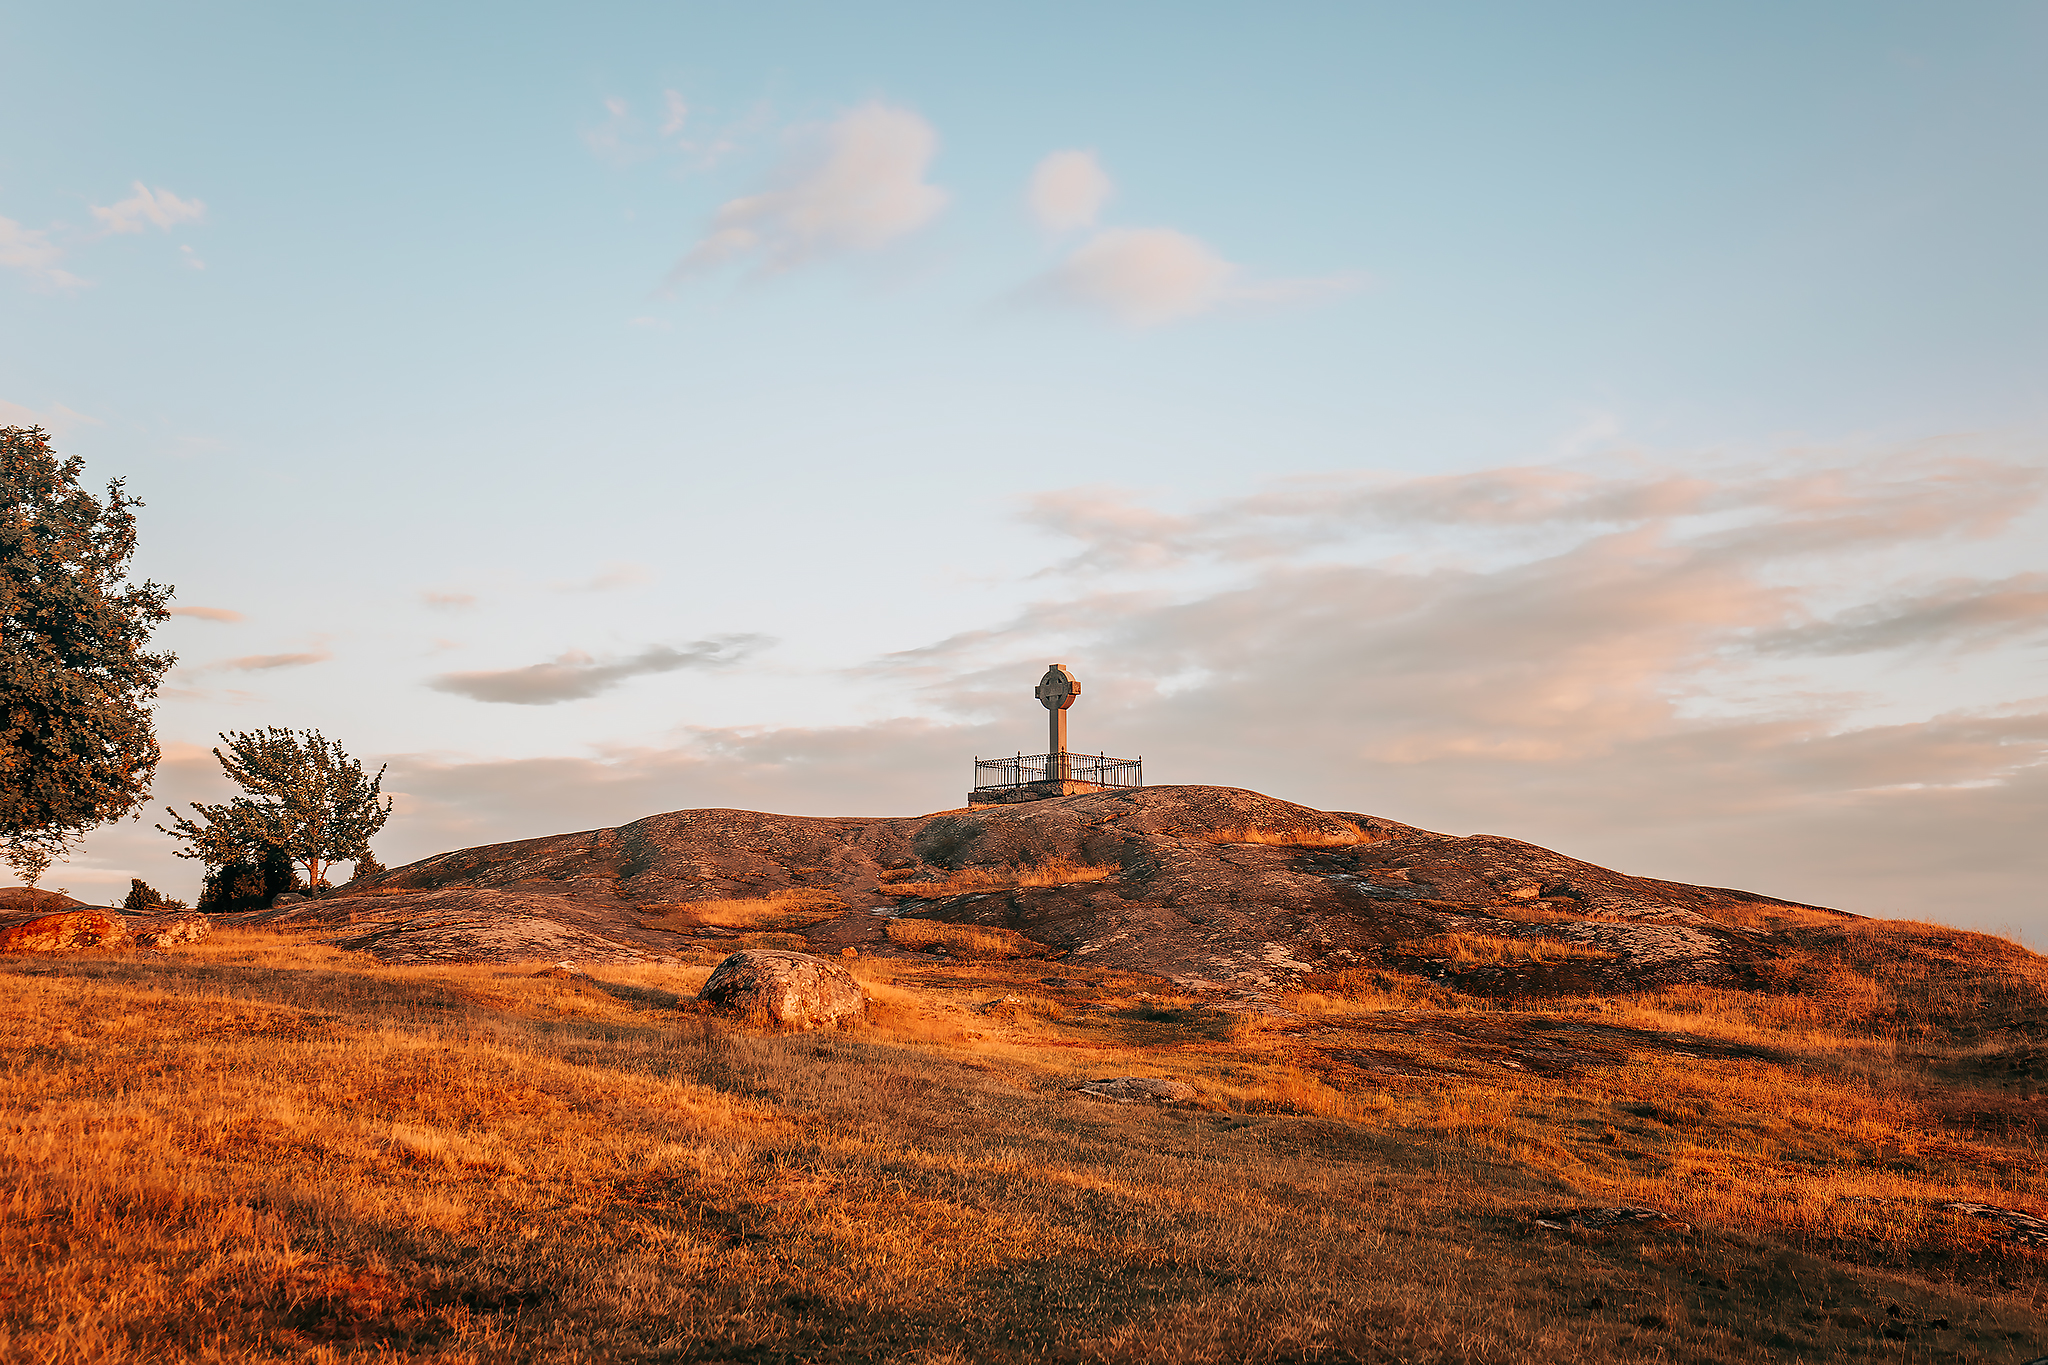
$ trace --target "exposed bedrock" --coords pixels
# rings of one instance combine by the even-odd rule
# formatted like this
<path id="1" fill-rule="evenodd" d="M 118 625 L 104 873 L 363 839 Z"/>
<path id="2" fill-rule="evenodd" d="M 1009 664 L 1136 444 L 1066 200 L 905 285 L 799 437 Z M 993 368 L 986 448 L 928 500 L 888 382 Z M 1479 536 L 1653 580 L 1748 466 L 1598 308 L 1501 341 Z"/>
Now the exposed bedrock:
<path id="1" fill-rule="evenodd" d="M 1014 930 L 1075 961 L 1169 976 L 1189 986 L 1262 990 L 1309 973 L 1378 966 L 1433 973 L 1457 970 L 1466 989 L 1487 989 L 1488 953 L 1516 991 L 1597 989 L 1723 978 L 1772 949 L 1759 926 L 1772 911 L 1815 912 L 1761 895 L 1626 875 L 1508 837 L 1443 835 L 1362 813 L 1318 811 L 1239 788 L 1175 786 L 1101 792 L 908 818 L 817 818 L 720 809 L 670 811 L 623 826 L 453 851 L 398 868 L 335 896 L 251 917 L 338 926 L 338 941 L 392 960 L 510 960 L 580 954 L 586 961 L 650 959 L 732 935 L 729 929 L 689 927 L 689 906 L 798 892 L 842 912 L 783 927 L 815 952 L 894 952 L 881 930 L 887 914 Z"/>

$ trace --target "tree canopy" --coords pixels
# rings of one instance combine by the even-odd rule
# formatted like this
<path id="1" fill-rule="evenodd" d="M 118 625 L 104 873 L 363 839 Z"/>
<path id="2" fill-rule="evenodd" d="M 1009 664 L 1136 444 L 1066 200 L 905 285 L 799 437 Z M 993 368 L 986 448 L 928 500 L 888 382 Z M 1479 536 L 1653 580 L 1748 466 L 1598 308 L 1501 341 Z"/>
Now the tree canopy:
<path id="1" fill-rule="evenodd" d="M 186 842 L 176 856 L 199 859 L 218 869 L 233 863 L 261 863 L 266 852 L 276 850 L 305 868 L 308 887 L 324 885 L 323 873 L 331 862 L 368 857 L 368 844 L 391 813 L 390 799 L 381 797 L 382 768 L 374 779 L 337 744 L 316 731 L 268 727 L 259 731 L 222 733 L 228 751 L 212 750 L 227 776 L 247 794 L 224 804 L 191 803 L 197 822 L 167 807 L 174 824 L 158 828 Z"/>
<path id="2" fill-rule="evenodd" d="M 160 759 L 149 707 L 175 654 L 148 652 L 149 636 L 164 619 L 174 589 L 153 582 L 131 583 L 126 574 L 136 547 L 135 501 L 118 479 L 109 483 L 104 501 L 80 486 L 81 458 L 59 458 L 41 427 L 0 427 L 0 857 L 13 864 L 35 852 L 54 857 L 96 825 L 140 810 Z"/>

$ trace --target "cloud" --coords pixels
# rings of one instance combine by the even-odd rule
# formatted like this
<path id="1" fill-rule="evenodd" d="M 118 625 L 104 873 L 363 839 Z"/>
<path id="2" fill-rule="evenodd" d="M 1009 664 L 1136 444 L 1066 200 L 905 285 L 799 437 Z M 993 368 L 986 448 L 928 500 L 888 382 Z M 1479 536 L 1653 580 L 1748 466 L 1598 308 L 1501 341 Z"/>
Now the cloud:
<path id="1" fill-rule="evenodd" d="M 1070 661 L 1088 688 L 1072 719 L 1076 746 L 1143 758 L 1149 782 L 1239 785 L 1327 809 L 1369 812 L 1452 832 L 1502 832 L 1635 873 L 1730 886 L 1858 911 L 2048 932 L 2038 890 L 2048 875 L 2048 710 L 2032 635 L 2042 575 L 1970 572 L 1976 559 L 2030 561 L 2040 537 L 2044 469 L 1950 450 L 1852 458 L 1790 453 L 1767 462 L 1615 459 L 1599 467 L 1513 467 L 1423 478 L 1368 473 L 1286 480 L 1182 507 L 1106 490 L 1068 490 L 1035 503 L 1089 571 L 1036 605 L 869 664 L 854 677 L 888 691 L 900 714 L 865 725 L 688 730 L 668 744 L 522 759 L 394 755 L 392 787 L 407 801 L 378 850 L 390 862 L 468 845 L 612 824 L 679 807 L 736 806 L 814 815 L 919 813 L 960 803 L 974 756 L 1039 746 L 1045 721 L 1029 690 L 1048 658 Z M 735 648 L 730 637 L 613 662 L 570 656 L 532 670 L 453 675 L 456 693 L 533 705 L 595 694 L 619 678 Z M 1883 671 L 1843 667 L 1815 651 L 1929 639 L 1972 650 L 1967 670 L 1905 651 Z M 161 854 L 110 826 L 91 847 L 110 863 L 151 867 Z M 169 783 L 217 779 L 166 763 Z"/>
<path id="2" fill-rule="evenodd" d="M 665 116 L 659 131 L 661 136 L 668 137 L 679 135 L 684 129 L 690 112 L 688 106 L 680 92 L 670 89 L 664 91 Z"/>
<path id="3" fill-rule="evenodd" d="M 205 261 L 198 256 L 195 249 L 190 244 L 180 245 L 179 250 L 183 257 L 188 268 L 203 271 L 207 268 Z"/>
<path id="4" fill-rule="evenodd" d="M 0 217 L 0 267 L 20 271 L 37 285 L 45 289 L 68 292 L 85 286 L 88 282 L 57 265 L 64 257 L 64 249 L 50 242 L 48 229 L 29 229 L 12 219 Z"/>
<path id="5" fill-rule="evenodd" d="M 737 633 L 695 641 L 682 650 L 656 644 L 627 659 L 601 662 L 579 652 L 569 652 L 550 662 L 508 670 L 443 673 L 429 682 L 433 689 L 484 702 L 524 705 L 545 705 L 594 697 L 634 677 L 697 668 L 728 666 L 774 643 L 768 636 Z"/>
<path id="6" fill-rule="evenodd" d="M 926 170 L 938 144 L 935 132 L 918 114 L 870 102 L 803 136 L 760 193 L 727 202 L 715 213 L 709 230 L 671 272 L 670 283 L 734 262 L 751 261 L 759 274 L 773 274 L 846 253 L 875 250 L 924 226 L 948 203 L 948 193 L 924 181 Z"/>
<path id="7" fill-rule="evenodd" d="M 1332 298 L 1361 288 L 1366 278 L 1353 272 L 1318 278 L 1245 280 L 1243 271 L 1196 237 L 1166 228 L 1119 228 L 1100 231 L 1074 250 L 1029 288 L 1028 295 L 1107 316 L 1127 326 L 1144 328 L 1182 321 L 1226 306 L 1302 304 Z"/>
<path id="8" fill-rule="evenodd" d="M 1879 547 L 1927 538 L 1987 538 L 2001 533 L 2048 490 L 2048 468 L 1949 453 L 1909 452 L 1837 465 L 1814 458 L 1800 468 L 1727 466 L 1714 476 L 1624 459 L 1596 467 L 1517 466 L 1424 478 L 1352 473 L 1282 479 L 1255 493 L 1180 512 L 1150 507 L 1128 490 L 1098 487 L 1055 490 L 1030 499 L 1024 520 L 1079 543 L 1080 550 L 1055 568 L 1062 572 L 1175 568 L 1192 562 L 1245 563 L 1276 559 L 1366 536 L 1399 537 L 1411 544 L 1436 531 L 1553 537 L 1678 520 L 1696 528 L 1700 551 L 1759 561 Z"/>
<path id="9" fill-rule="evenodd" d="M 554 591 L 574 593 L 602 592 L 642 585 L 652 581 L 652 574 L 645 566 L 632 563 L 613 563 L 588 579 L 557 582 L 550 585 Z"/>
<path id="10" fill-rule="evenodd" d="M 596 157 L 615 166 L 623 167 L 638 159 L 638 154 L 630 144 L 640 125 L 632 115 L 627 100 L 611 96 L 602 101 L 607 117 L 601 125 L 583 130 L 582 135 L 586 145 Z"/>
<path id="11" fill-rule="evenodd" d="M 23 426 L 39 426 L 54 434 L 61 435 L 81 427 L 106 425 L 102 420 L 79 413 L 61 404 L 55 405 L 47 411 L 39 411 L 20 404 L 0 400 L 0 425 Z"/>
<path id="12" fill-rule="evenodd" d="M 1189 318 L 1212 308 L 1224 300 L 1239 269 L 1199 240 L 1173 229 L 1113 229 L 1097 234 L 1074 251 L 1039 282 L 1039 291 L 1054 300 L 1107 314 L 1128 326 L 1147 327 Z"/>
<path id="13" fill-rule="evenodd" d="M 168 609 L 169 615 L 187 617 L 226 623 L 238 623 L 245 619 L 242 613 L 228 609 L 197 606 L 173 606 Z"/>
<path id="14" fill-rule="evenodd" d="M 311 665 L 332 659 L 332 653 L 325 651 L 253 655 L 218 661 L 205 666 L 207 671 L 262 671 Z"/>
<path id="15" fill-rule="evenodd" d="M 1067 150 L 1050 153 L 1038 164 L 1031 178 L 1028 195 L 1030 205 L 1040 224 L 1049 230 L 1060 233 L 1094 225 L 1114 186 L 1091 150 Z"/>
<path id="16" fill-rule="evenodd" d="M 153 191 L 138 180 L 132 183 L 133 194 L 129 198 L 105 207 L 94 206 L 91 210 L 93 216 L 101 221 L 106 234 L 142 233 L 150 225 L 167 232 L 180 223 L 204 221 L 206 208 L 202 201 L 182 199 L 161 186 Z"/>
<path id="17" fill-rule="evenodd" d="M 2048 574 L 2025 573 L 1994 581 L 1962 580 L 1944 583 L 1925 593 L 1901 595 L 1860 606 L 1835 617 L 1777 630 L 1757 638 L 1753 644 L 1761 653 L 1847 655 L 1895 649 L 1930 649 L 1946 645 L 1961 650 L 1983 650 L 2012 640 L 2048 638 Z"/>
<path id="18" fill-rule="evenodd" d="M 459 611 L 473 608 L 478 600 L 475 595 L 467 593 L 426 590 L 419 594 L 421 601 L 427 606 L 440 610 Z"/>

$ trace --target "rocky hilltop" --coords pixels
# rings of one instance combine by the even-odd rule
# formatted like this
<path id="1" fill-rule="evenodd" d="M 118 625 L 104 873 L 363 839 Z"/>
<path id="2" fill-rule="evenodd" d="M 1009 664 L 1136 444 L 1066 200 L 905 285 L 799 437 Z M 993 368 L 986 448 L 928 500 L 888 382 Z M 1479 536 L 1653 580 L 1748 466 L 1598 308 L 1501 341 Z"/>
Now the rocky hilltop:
<path id="1" fill-rule="evenodd" d="M 670 811 L 622 826 L 452 851 L 392 870 L 331 896 L 253 915 L 264 922 L 333 926 L 335 942 L 395 962 L 572 959 L 582 962 L 654 960 L 768 935 L 782 945 L 826 953 L 958 952 L 972 934 L 908 933 L 920 924 L 977 929 L 1010 952 L 1169 977 L 1187 988 L 1255 993 L 1317 975 L 1371 968 L 1456 976 L 1464 992 L 1530 994 L 1739 979 L 1773 955 L 1775 930 L 1840 914 L 1745 892 L 1630 876 L 1508 837 L 1441 834 L 1361 813 L 1316 810 L 1236 788 L 1167 785 L 901 818 L 814 818 L 720 809 Z"/>

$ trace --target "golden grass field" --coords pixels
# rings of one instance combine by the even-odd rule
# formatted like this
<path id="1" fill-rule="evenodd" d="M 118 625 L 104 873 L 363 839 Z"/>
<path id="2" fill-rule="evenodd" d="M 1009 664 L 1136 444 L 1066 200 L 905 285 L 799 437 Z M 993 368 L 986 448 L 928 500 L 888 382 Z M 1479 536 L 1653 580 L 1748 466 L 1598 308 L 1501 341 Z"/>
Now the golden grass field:
<path id="1" fill-rule="evenodd" d="M 1 1358 L 11 1361 L 1195 1361 L 2023 1361 L 2048 1351 L 2043 1251 L 1999 1241 L 1994 1222 L 1943 1208 L 1961 1202 L 2048 1213 L 2038 1077 L 2048 963 L 2001 942 L 1929 926 L 1857 924 L 1806 929 L 1756 993 L 1699 989 L 1502 1008 L 1397 974 L 1361 971 L 1310 980 L 1274 1014 L 1220 1011 L 1145 979 L 1038 961 L 851 960 L 874 999 L 872 1023 L 847 1033 L 775 1036 L 679 1009 L 712 965 L 596 968 L 588 979 L 508 966 L 390 967 L 291 935 L 228 931 L 170 954 L 10 958 L 0 965 Z M 1074 1081 L 1122 1075 L 1173 1076 L 1200 1093 L 1186 1106 L 1114 1105 L 1073 1095 Z M 1567 1210 L 1651 1205 L 1675 1219 L 1631 1231 L 1540 1228 Z"/>

